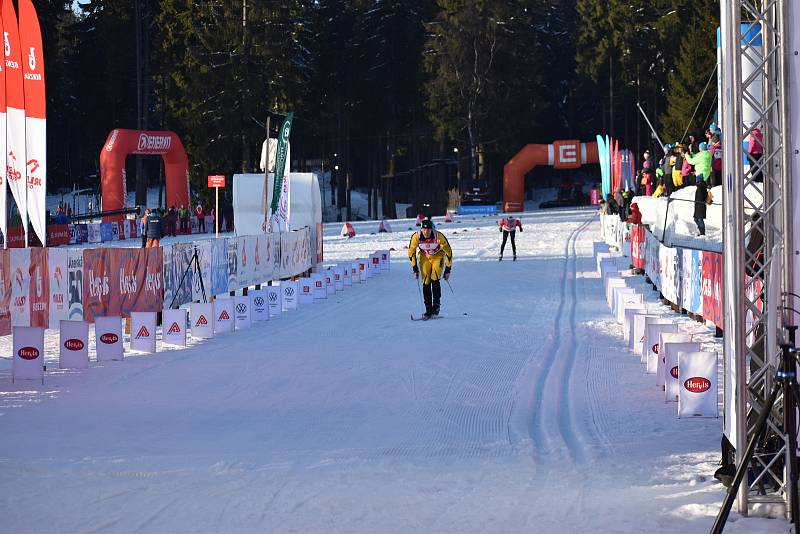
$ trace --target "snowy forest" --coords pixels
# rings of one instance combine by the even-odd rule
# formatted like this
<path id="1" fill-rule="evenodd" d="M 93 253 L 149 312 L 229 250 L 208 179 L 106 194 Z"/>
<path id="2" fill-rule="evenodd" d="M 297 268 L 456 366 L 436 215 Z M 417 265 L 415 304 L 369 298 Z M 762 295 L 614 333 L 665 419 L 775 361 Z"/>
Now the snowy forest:
<path id="1" fill-rule="evenodd" d="M 36 3 L 43 27 L 48 95 L 48 149 L 50 190 L 98 185 L 100 148 L 113 127 L 176 131 L 189 152 L 191 182 L 197 190 L 204 190 L 206 175 L 257 171 L 268 115 L 274 136 L 283 113 L 293 110 L 292 153 L 295 168 L 337 168 L 337 187 L 369 187 L 399 201 L 424 187 L 439 192 L 452 188 L 454 173 L 501 188 L 503 164 L 525 144 L 563 138 L 589 140 L 602 131 L 639 153 L 654 142 L 635 104 L 638 100 L 664 139 L 679 139 L 686 129 L 698 132 L 713 112 L 717 84 L 704 91 L 714 71 L 719 4 L 708 0 L 453 0 L 360 1 L 322 0 L 43 0 Z M 142 171 L 151 185 L 158 182 L 161 168 L 157 159 L 147 157 Z M 134 158 L 128 158 L 128 188 L 137 184 Z M 392 215 L 393 203 L 386 203 L 384 213 Z"/>

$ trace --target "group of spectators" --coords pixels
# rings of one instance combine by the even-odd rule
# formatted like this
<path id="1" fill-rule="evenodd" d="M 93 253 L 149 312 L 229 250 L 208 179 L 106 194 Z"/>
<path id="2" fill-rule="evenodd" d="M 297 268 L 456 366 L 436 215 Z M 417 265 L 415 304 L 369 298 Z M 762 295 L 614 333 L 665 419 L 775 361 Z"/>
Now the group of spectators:
<path id="1" fill-rule="evenodd" d="M 139 230 L 142 240 L 142 248 L 158 246 L 161 238 L 165 236 L 175 236 L 179 233 L 184 234 L 191 233 L 190 222 L 191 212 L 186 206 L 182 205 L 178 209 L 173 205 L 167 210 L 158 208 L 146 209 L 139 221 Z M 204 206 L 198 202 L 193 211 L 198 220 L 198 229 L 201 234 L 206 232 L 205 218 L 206 214 Z M 216 216 L 214 208 L 210 212 L 213 221 Z"/>

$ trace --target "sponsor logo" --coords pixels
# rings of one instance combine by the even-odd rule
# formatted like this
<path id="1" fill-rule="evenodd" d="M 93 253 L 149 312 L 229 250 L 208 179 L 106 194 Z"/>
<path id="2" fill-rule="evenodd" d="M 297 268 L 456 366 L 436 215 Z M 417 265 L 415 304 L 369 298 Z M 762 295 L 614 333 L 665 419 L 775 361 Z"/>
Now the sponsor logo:
<path id="1" fill-rule="evenodd" d="M 64 342 L 64 346 L 67 350 L 76 351 L 81 351 L 84 347 L 84 342 L 78 339 L 69 339 Z"/>
<path id="2" fill-rule="evenodd" d="M 119 129 L 114 129 L 111 133 L 111 135 L 108 142 L 105 147 L 105 150 L 109 152 L 112 151 L 115 142 L 117 138 L 119 133 Z"/>
<path id="3" fill-rule="evenodd" d="M 132 294 L 136 293 L 137 289 L 136 277 L 132 273 L 131 275 L 127 275 L 124 268 L 119 268 L 119 286 L 121 294 Z"/>
<path id="4" fill-rule="evenodd" d="M 173 322 L 168 331 L 169 334 L 177 334 L 181 333 L 181 331 L 180 327 L 177 322 Z"/>
<path id="5" fill-rule="evenodd" d="M 271 292 L 268 294 L 268 298 L 270 302 L 277 302 L 279 295 L 277 292 Z"/>
<path id="6" fill-rule="evenodd" d="M 316 281 L 315 283 L 315 287 L 320 288 L 322 288 L 322 282 L 320 281 Z"/>
<path id="7" fill-rule="evenodd" d="M 107 344 L 113 344 L 117 343 L 119 339 L 118 335 L 117 335 L 113 333 L 106 333 L 101 335 L 100 340 L 102 343 Z"/>
<path id="8" fill-rule="evenodd" d="M 678 377 L 678 366 L 674 366 L 670 371 L 670 375 L 675 379 L 679 378 Z"/>
<path id="9" fill-rule="evenodd" d="M 223 310 L 219 316 L 218 319 L 220 321 L 225 321 L 230 320 L 230 317 L 226 310 Z"/>
<path id="10" fill-rule="evenodd" d="M 247 309 L 247 308 L 246 304 L 242 303 L 238 303 L 236 306 L 236 311 L 238 314 L 242 314 L 246 313 Z"/>
<path id="11" fill-rule="evenodd" d="M 40 354 L 40 352 L 37 348 L 33 347 L 23 347 L 18 350 L 18 356 L 25 360 L 34 360 L 38 358 Z"/>
<path id="12" fill-rule="evenodd" d="M 195 324 L 195 326 L 201 326 L 208 325 L 208 321 L 207 320 L 203 314 L 201 314 Z"/>
<path id="13" fill-rule="evenodd" d="M 651 349 L 654 354 L 658 354 L 659 352 L 659 346 L 658 344 L 654 344 Z"/>
<path id="14" fill-rule="evenodd" d="M 710 389 L 711 384 L 709 380 L 703 377 L 694 377 L 687 379 L 684 383 L 685 389 L 691 392 L 696 393 L 702 393 Z"/>
<path id="15" fill-rule="evenodd" d="M 42 81 L 43 79 L 42 75 L 38 73 L 26 73 L 24 74 L 24 78 L 25 80 L 34 81 Z"/>
<path id="16" fill-rule="evenodd" d="M 101 279 L 99 276 L 95 276 L 94 272 L 91 268 L 88 273 L 89 277 L 89 293 L 91 297 L 100 297 L 108 295 L 110 289 L 109 286 L 109 280 L 108 276 L 103 276 Z"/>
<path id="17" fill-rule="evenodd" d="M 4 50 L 5 56 L 10 56 L 11 54 L 11 48 L 9 39 L 8 34 L 8 32 L 4 32 Z"/>
<path id="18" fill-rule="evenodd" d="M 258 297 L 254 298 L 254 304 L 256 307 L 260 307 L 264 306 L 264 299 L 261 297 Z"/>
<path id="19" fill-rule="evenodd" d="M 171 143 L 171 137 L 169 136 L 150 135 L 145 133 L 140 133 L 138 141 L 137 151 L 150 151 L 148 150 L 164 151 L 169 150 Z"/>
<path id="20" fill-rule="evenodd" d="M 373 265 L 378 265 L 380 261 L 380 259 L 378 257 L 374 257 L 372 260 Z"/>
<path id="21" fill-rule="evenodd" d="M 150 334 L 147 328 L 143 325 L 139 330 L 136 335 L 136 338 L 145 338 L 150 337 Z"/>
<path id="22" fill-rule="evenodd" d="M 294 289 L 291 287 L 286 287 L 284 290 L 284 294 L 288 296 L 293 296 L 294 294 Z"/>
<path id="23" fill-rule="evenodd" d="M 34 46 L 29 48 L 28 63 L 29 69 L 33 71 L 34 70 L 36 69 L 36 63 L 35 50 Z"/>

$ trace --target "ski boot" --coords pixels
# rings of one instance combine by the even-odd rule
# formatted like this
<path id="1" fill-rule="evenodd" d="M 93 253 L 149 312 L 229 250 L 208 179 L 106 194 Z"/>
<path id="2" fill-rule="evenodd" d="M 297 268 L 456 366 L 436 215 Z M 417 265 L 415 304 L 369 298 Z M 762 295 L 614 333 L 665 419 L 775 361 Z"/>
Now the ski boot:
<path id="1" fill-rule="evenodd" d="M 517 260 L 517 256 L 515 255 L 514 254 L 512 261 L 516 261 Z"/>
<path id="2" fill-rule="evenodd" d="M 433 309 L 430 307 L 426 307 L 426 311 L 424 312 L 422 316 L 423 320 L 429 320 L 433 315 Z"/>
<path id="3" fill-rule="evenodd" d="M 434 301 L 433 305 L 431 310 L 432 316 L 438 316 L 440 311 L 440 304 L 438 301 Z"/>
<path id="4" fill-rule="evenodd" d="M 498 259 L 498 261 L 502 261 L 503 257 L 502 254 L 501 254 Z"/>

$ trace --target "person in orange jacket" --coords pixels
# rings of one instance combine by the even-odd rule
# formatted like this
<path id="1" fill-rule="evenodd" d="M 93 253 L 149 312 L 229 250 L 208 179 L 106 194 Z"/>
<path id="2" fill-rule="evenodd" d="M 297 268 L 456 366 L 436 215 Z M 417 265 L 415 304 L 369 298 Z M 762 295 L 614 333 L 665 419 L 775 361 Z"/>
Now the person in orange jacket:
<path id="1" fill-rule="evenodd" d="M 514 218 L 513 215 L 509 215 L 498 223 L 503 236 L 501 246 L 500 255 L 497 261 L 502 261 L 503 257 L 504 248 L 506 244 L 507 240 L 510 234 L 513 256 L 513 261 L 516 261 L 515 233 L 518 227 L 521 233 L 523 230 L 520 220 Z"/>

